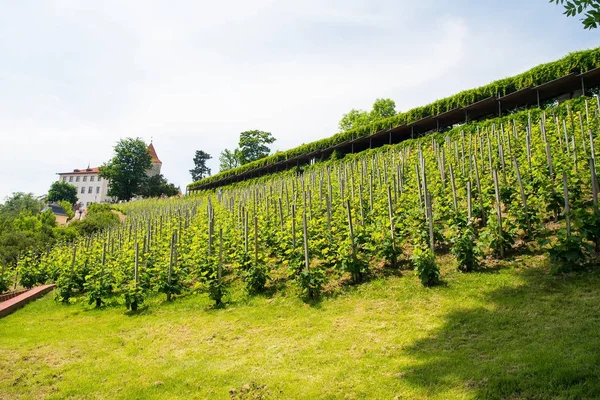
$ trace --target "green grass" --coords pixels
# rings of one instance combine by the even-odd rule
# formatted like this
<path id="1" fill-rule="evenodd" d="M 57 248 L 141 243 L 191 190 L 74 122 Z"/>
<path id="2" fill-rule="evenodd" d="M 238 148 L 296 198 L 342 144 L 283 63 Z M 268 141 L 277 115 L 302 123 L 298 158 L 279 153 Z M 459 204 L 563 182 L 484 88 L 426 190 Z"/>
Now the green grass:
<path id="1" fill-rule="evenodd" d="M 450 256 L 440 258 L 445 285 L 424 289 L 411 271 L 378 278 L 363 285 L 342 289 L 342 293 L 312 305 L 303 303 L 290 288 L 271 297 L 244 298 L 238 291 L 227 308 L 214 310 L 205 294 L 185 296 L 167 305 L 160 296 L 149 300 L 148 308 L 138 314 L 128 314 L 122 305 L 95 310 L 83 302 L 66 306 L 56 303 L 51 294 L 0 321 L 0 398 L 145 398 L 230 398 L 230 389 L 251 386 L 244 398 L 441 399 L 485 398 L 583 399 L 600 397 L 600 271 L 564 276 L 551 276 L 540 256 L 521 256 L 516 260 L 499 263 L 494 269 L 470 274 L 455 273 Z"/>

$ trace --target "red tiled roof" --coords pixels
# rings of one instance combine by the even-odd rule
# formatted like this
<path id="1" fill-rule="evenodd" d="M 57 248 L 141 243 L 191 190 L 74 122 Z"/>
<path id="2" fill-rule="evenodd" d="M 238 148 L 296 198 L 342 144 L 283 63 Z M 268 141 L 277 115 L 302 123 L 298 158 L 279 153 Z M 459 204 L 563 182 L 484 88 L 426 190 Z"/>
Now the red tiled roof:
<path id="1" fill-rule="evenodd" d="M 155 149 L 152 143 L 150 143 L 149 147 L 148 145 L 148 150 L 152 158 L 152 163 L 162 163 L 158 157 Z"/>
<path id="2" fill-rule="evenodd" d="M 97 167 L 95 168 L 90 168 L 80 169 L 76 169 L 70 172 L 57 173 L 59 174 L 57 175 L 67 175 L 86 174 L 95 174 L 99 173 L 99 169 Z"/>

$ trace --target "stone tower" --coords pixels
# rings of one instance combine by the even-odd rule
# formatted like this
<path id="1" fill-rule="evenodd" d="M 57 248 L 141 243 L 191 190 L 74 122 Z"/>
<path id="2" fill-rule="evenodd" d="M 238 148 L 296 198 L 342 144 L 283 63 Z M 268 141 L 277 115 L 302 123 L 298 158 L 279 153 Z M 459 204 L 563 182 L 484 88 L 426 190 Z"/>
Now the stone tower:
<path id="1" fill-rule="evenodd" d="M 150 170 L 148 172 L 148 176 L 152 177 L 153 176 L 159 175 L 161 172 L 162 163 L 158 157 L 155 149 L 152 143 L 152 141 L 148 147 L 148 150 L 152 158 L 152 166 Z"/>

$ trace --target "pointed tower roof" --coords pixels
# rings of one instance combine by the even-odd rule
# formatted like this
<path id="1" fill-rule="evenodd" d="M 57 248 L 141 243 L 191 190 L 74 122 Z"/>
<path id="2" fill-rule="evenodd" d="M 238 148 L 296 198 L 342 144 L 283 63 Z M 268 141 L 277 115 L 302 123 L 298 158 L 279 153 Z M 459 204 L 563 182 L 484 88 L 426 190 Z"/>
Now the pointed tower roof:
<path id="1" fill-rule="evenodd" d="M 148 147 L 148 150 L 152 158 L 152 163 L 162 163 L 158 157 L 155 149 L 152 143 L 152 141 Z"/>

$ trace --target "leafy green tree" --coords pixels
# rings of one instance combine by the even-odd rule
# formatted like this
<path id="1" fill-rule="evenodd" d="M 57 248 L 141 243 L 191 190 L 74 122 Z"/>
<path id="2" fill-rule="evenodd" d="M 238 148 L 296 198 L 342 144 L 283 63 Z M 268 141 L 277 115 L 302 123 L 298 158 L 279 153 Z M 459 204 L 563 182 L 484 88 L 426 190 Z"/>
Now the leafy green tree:
<path id="1" fill-rule="evenodd" d="M 368 112 L 363 110 L 352 109 L 348 114 L 344 114 L 338 125 L 339 129 L 342 131 L 347 131 L 353 129 L 357 127 L 362 126 L 369 124 L 372 121 Z"/>
<path id="2" fill-rule="evenodd" d="M 169 197 L 177 195 L 179 192 L 178 188 L 173 184 L 168 182 L 162 174 L 159 174 L 148 178 L 140 189 L 139 194 L 143 197 L 147 198 L 154 197 L 159 197 L 165 195 Z"/>
<path id="3" fill-rule="evenodd" d="M 222 172 L 231 169 L 235 168 L 241 165 L 240 158 L 240 152 L 238 148 L 233 151 L 226 149 L 222 151 L 219 158 L 220 164 L 220 171 Z"/>
<path id="4" fill-rule="evenodd" d="M 581 20 L 585 29 L 596 29 L 600 23 L 600 0 L 550 0 L 550 3 L 555 3 L 558 5 L 564 5 L 565 10 L 564 14 L 570 17 L 582 14 L 585 16 Z"/>
<path id="5" fill-rule="evenodd" d="M 119 141 L 115 147 L 115 155 L 110 161 L 99 168 L 101 177 L 110 180 L 109 186 L 108 195 L 116 198 L 120 200 L 129 200 L 140 193 L 143 185 L 147 179 L 147 171 L 152 167 L 152 159 L 146 145 L 142 139 L 138 138 L 126 138 Z"/>
<path id="6" fill-rule="evenodd" d="M 251 130 L 240 133 L 239 144 L 239 151 L 240 161 L 242 165 L 265 157 L 269 155 L 271 149 L 266 145 L 274 143 L 276 139 L 268 132 L 256 130 Z"/>
<path id="7" fill-rule="evenodd" d="M 189 171 L 192 177 L 193 181 L 197 181 L 205 177 L 210 175 L 211 169 L 207 167 L 206 162 L 212 158 L 212 156 L 202 150 L 198 150 L 195 152 L 195 156 L 193 160 L 194 164 L 194 168 Z"/>
<path id="8" fill-rule="evenodd" d="M 376 120 L 388 118 L 396 115 L 395 104 L 394 100 L 388 99 L 378 99 L 374 102 L 371 114 L 371 118 L 373 121 Z"/>
<path id="9" fill-rule="evenodd" d="M 4 204 L 0 208 L 0 214 L 9 218 L 16 218 L 22 211 L 28 211 L 32 214 L 36 214 L 40 212 L 43 207 L 43 204 L 40 200 L 36 199 L 32 193 L 15 192 L 12 196 L 7 198 Z"/>
<path id="10" fill-rule="evenodd" d="M 395 102 L 390 99 L 377 99 L 374 103 L 370 112 L 362 110 L 353 109 L 346 114 L 344 114 L 338 125 L 340 131 L 346 131 L 370 124 L 370 123 L 396 115 Z"/>
<path id="11" fill-rule="evenodd" d="M 59 182 L 54 182 L 51 186 L 47 196 L 47 202 L 53 202 L 66 201 L 71 204 L 75 204 L 78 200 L 77 195 L 77 188 L 73 185 L 66 182 L 58 181 Z"/>

